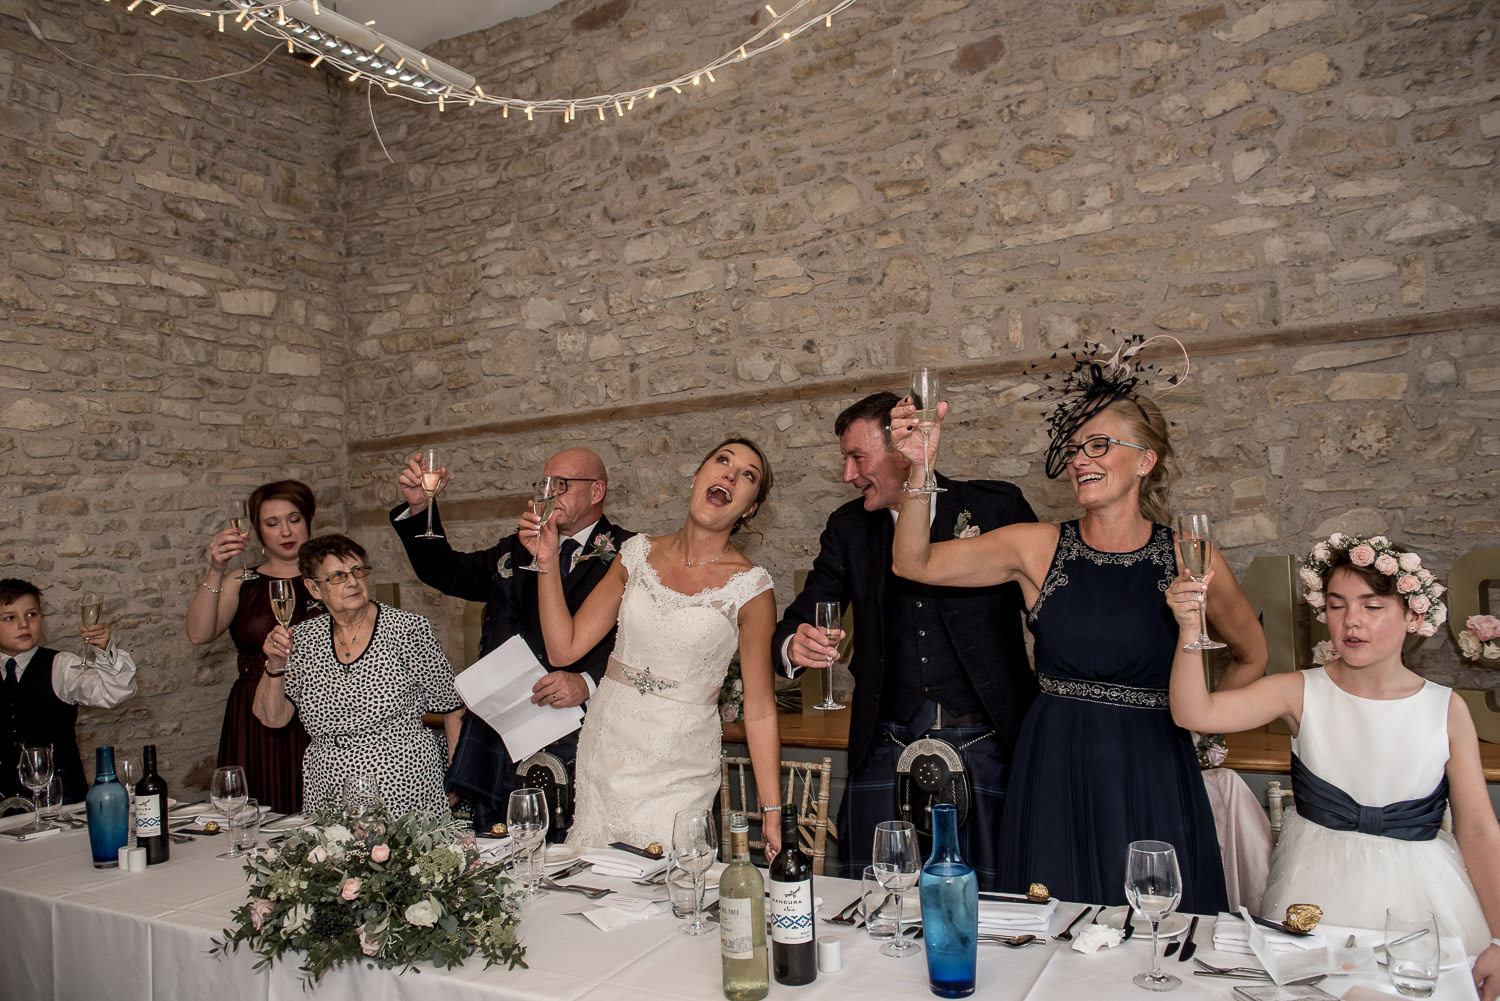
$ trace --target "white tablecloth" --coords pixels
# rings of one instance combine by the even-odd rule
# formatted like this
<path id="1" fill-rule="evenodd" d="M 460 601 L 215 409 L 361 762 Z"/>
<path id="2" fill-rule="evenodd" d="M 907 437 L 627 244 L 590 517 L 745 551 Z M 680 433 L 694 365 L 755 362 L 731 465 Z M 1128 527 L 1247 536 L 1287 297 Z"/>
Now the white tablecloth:
<path id="1" fill-rule="evenodd" d="M 85 832 L 73 830 L 34 842 L 0 838 L 0 993 L 20 1001 L 49 998 L 124 1001 L 212 998 L 216 1001 L 306 1001 L 295 964 L 279 963 L 271 972 L 251 970 L 257 956 L 244 950 L 226 957 L 210 955 L 211 939 L 227 925 L 231 910 L 245 899 L 244 876 L 238 863 L 215 859 L 227 839 L 201 836 L 193 843 L 174 845 L 171 862 L 137 873 L 92 868 Z M 675 933 L 676 920 L 666 913 L 604 934 L 575 912 L 591 905 L 577 894 L 549 893 L 526 905 L 521 925 L 529 969 L 484 968 L 478 961 L 448 972 L 427 967 L 415 975 L 348 967 L 325 976 L 316 994 L 320 1001 L 476 1001 L 554 999 L 590 1001 L 707 1000 L 722 997 L 717 935 L 689 938 Z M 1001 1001 L 1144 1001 L 1147 995 L 1130 984 L 1131 975 L 1149 966 L 1149 939 L 1139 935 L 1120 948 L 1085 957 L 1057 943 L 1016 949 L 981 946 L 977 995 Z M 803 988 L 771 987 L 771 997 L 834 1001 L 930 997 L 922 955 L 900 960 L 881 956 L 862 930 L 819 921 L 818 935 L 839 938 L 844 967 Z M 1170 958 L 1165 963 L 1186 982 L 1173 998 L 1229 1001 L 1235 982 L 1192 977 L 1191 966 Z M 824 876 L 815 883 L 828 915 L 858 896 L 857 883 Z M 1441 1001 L 1472 1001 L 1475 994 L 1466 968 L 1444 973 L 1436 996 Z M 1219 954 L 1211 950 L 1211 920 L 1198 927 L 1199 957 L 1222 966 L 1254 965 L 1254 958 Z M 1384 978 L 1330 978 L 1321 985 L 1336 996 L 1354 982 L 1391 991 Z M 1062 905 L 1054 917 L 1056 931 L 1078 911 L 1079 906 Z M 585 875 L 579 881 L 626 888 L 630 882 Z"/>

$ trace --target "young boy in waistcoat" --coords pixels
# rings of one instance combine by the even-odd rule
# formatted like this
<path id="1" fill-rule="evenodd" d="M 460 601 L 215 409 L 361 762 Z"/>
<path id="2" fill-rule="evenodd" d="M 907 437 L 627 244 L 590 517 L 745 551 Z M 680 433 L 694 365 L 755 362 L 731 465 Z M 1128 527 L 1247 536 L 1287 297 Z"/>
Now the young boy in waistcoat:
<path id="1" fill-rule="evenodd" d="M 55 772 L 61 779 L 64 804 L 82 801 L 87 785 L 75 734 L 78 704 L 109 709 L 135 694 L 136 666 L 129 653 L 110 644 L 110 627 L 103 622 L 80 630 L 83 641 L 98 649 L 87 666 L 77 654 L 41 647 L 43 619 L 40 590 L 25 580 L 0 578 L 0 798 L 26 793 L 19 779 L 18 767 L 21 747 L 52 745 Z"/>

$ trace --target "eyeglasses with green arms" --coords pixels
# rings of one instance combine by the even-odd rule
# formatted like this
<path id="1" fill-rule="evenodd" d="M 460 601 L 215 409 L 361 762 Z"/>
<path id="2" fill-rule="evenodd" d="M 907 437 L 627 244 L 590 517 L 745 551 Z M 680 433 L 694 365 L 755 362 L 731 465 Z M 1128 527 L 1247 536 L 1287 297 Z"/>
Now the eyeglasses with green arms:
<path id="1" fill-rule="evenodd" d="M 309 580 L 320 583 L 328 583 L 334 585 L 341 585 L 351 578 L 358 579 L 364 579 L 372 573 L 374 567 L 367 565 L 360 565 L 349 569 L 335 571 L 325 578 L 308 578 Z"/>
<path id="2" fill-rule="evenodd" d="M 1065 445 L 1059 452 L 1064 465 L 1071 463 L 1081 450 L 1085 456 L 1092 458 L 1100 458 L 1107 454 L 1113 444 L 1144 451 L 1150 450 L 1145 446 L 1102 435 L 1091 437 L 1076 445 Z"/>

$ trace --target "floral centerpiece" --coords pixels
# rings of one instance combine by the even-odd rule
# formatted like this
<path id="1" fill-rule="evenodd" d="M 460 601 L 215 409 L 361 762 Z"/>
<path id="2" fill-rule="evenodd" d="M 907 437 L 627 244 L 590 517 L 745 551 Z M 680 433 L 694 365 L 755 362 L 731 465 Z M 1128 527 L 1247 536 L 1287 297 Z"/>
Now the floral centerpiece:
<path id="1" fill-rule="evenodd" d="M 328 970 L 350 963 L 409 970 L 425 960 L 450 969 L 477 953 L 490 965 L 524 966 L 524 948 L 516 938 L 520 898 L 504 890 L 503 864 L 485 860 L 460 823 L 417 810 L 394 819 L 380 806 L 354 816 L 318 814 L 314 828 L 294 830 L 277 848 L 251 858 L 245 865 L 250 887 L 249 901 L 233 912 L 233 923 L 214 944 L 214 952 L 237 951 L 242 943 L 263 957 L 254 966 L 272 965 L 289 951 L 300 953 L 305 984 L 314 987 Z"/>
<path id="2" fill-rule="evenodd" d="M 1458 642 L 1460 653 L 1467 659 L 1477 661 L 1482 660 L 1500 660 L 1500 619 L 1492 615 L 1473 615 L 1466 620 L 1464 629 L 1459 633 Z"/>

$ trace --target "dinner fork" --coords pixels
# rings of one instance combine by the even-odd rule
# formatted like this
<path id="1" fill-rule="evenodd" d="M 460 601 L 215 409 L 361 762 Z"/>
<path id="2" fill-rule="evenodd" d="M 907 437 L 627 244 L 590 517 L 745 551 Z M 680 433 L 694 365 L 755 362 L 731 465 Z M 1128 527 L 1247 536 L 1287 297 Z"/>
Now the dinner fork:
<path id="1" fill-rule="evenodd" d="M 1071 941 L 1073 937 L 1072 929 L 1091 911 L 1092 907 L 1085 907 L 1079 914 L 1075 916 L 1063 930 L 1057 935 L 1053 937 L 1060 941 Z"/>
<path id="2" fill-rule="evenodd" d="M 607 888 L 600 888 L 568 885 L 559 883 L 548 877 L 544 877 L 540 883 L 548 889 L 552 890 L 576 893 L 584 896 L 589 899 L 598 899 L 609 894 L 614 891 Z"/>
<path id="3" fill-rule="evenodd" d="M 862 898 L 857 898 L 833 916 L 823 919 L 830 923 L 845 925 L 853 925 L 857 919 L 859 906 L 862 902 Z"/>
<path id="4" fill-rule="evenodd" d="M 1262 968 L 1240 967 L 1220 968 L 1207 963 L 1200 959 L 1195 958 L 1193 962 L 1206 972 L 1216 975 L 1237 974 L 1255 974 L 1269 976 Z"/>

